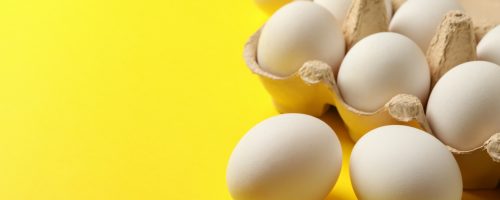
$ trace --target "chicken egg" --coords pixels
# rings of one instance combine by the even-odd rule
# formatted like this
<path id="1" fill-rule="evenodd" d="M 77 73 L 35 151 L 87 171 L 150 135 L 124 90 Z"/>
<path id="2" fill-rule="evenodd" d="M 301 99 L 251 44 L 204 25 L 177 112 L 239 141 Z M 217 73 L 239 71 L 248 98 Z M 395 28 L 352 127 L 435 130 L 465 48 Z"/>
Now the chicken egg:
<path id="1" fill-rule="evenodd" d="M 500 132 L 500 66 L 486 61 L 472 61 L 457 66 L 448 71 L 436 84 L 429 98 L 427 109 L 427 118 L 434 134 L 442 141 L 446 144 L 456 149 L 466 151 L 479 147 L 494 134 Z"/>
<path id="2" fill-rule="evenodd" d="M 426 51 L 439 25 L 447 12 L 453 10 L 464 10 L 456 0 L 408 0 L 397 10 L 392 19 L 389 26 L 389 31 L 400 33 L 408 37 L 417 43 L 424 52 Z"/>
<path id="3" fill-rule="evenodd" d="M 342 63 L 339 71 L 337 80 L 341 95 L 347 103 L 357 109 L 368 112 L 375 111 L 380 108 L 394 96 L 401 93 L 415 95 L 423 102 L 427 100 L 430 84 L 430 74 L 428 65 L 424 54 L 416 44 L 405 36 L 395 33 L 385 32 L 374 34 L 362 39 L 352 47 L 345 57 Z"/>
<path id="4" fill-rule="evenodd" d="M 352 151 L 350 159 L 350 174 L 353 188 L 358 199 L 366 200 L 460 200 L 462 193 L 462 180 L 458 164 L 449 150 L 437 139 L 424 131 L 411 127 L 398 125 L 382 126 L 365 134 L 355 145 Z"/>
<path id="5" fill-rule="evenodd" d="M 342 152 L 339 140 L 332 129 L 326 123 L 312 116 L 301 114 L 283 114 L 265 120 L 255 126 L 242 138 L 233 151 L 227 169 L 227 182 L 230 193 L 234 200 L 320 200 L 326 197 L 336 182 L 340 172 L 342 159 Z"/>
<path id="6" fill-rule="evenodd" d="M 496 27 L 489 31 L 481 40 L 477 46 L 477 54 L 478 60 L 480 60 L 492 62 L 498 65 L 500 65 L 500 26 L 496 26 Z"/>
<path id="7" fill-rule="evenodd" d="M 343 24 L 345 18 L 352 2 L 354 0 L 315 0 L 313 1 L 323 6 L 329 10 L 336 18 L 339 22 L 339 24 Z M 385 3 L 387 15 L 387 19 L 390 19 L 392 15 L 392 4 L 391 0 L 385 0 Z"/>
<path id="8" fill-rule="evenodd" d="M 274 13 L 264 26 L 259 39 L 257 49 L 257 56 L 258 62 L 263 70 L 279 76 L 288 76 L 296 72 L 306 61 L 313 60 L 320 60 L 332 66 L 335 73 L 344 55 L 345 48 L 345 44 L 343 36 L 335 17 L 325 8 L 313 2 L 307 1 L 295 1 L 284 6 Z"/>

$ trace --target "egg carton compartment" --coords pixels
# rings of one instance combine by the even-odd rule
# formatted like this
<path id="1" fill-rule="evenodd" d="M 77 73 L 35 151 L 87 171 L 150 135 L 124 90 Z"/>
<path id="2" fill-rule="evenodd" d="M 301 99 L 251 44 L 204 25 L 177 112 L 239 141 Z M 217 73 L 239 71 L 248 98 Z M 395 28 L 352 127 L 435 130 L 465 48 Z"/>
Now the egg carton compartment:
<path id="1" fill-rule="evenodd" d="M 292 75 L 284 77 L 275 75 L 263 70 L 257 60 L 257 47 L 261 29 L 260 29 L 250 37 L 244 48 L 244 58 L 249 69 L 259 76 L 260 80 L 270 95 L 277 110 L 281 113 L 302 113 L 316 116 L 320 116 L 333 106 L 336 108 L 347 128 L 352 141 L 356 141 L 369 131 L 375 128 L 387 125 L 405 125 L 417 128 L 433 134 L 424 112 L 424 104 L 415 96 L 407 94 L 398 94 L 388 101 L 384 106 L 373 112 L 367 112 L 356 109 L 344 101 L 337 85 L 332 67 L 320 60 L 312 60 L 304 63 L 300 69 Z M 448 70 L 461 63 L 475 59 L 475 49 L 477 32 L 478 28 L 473 26 L 471 20 L 462 13 L 449 13 L 443 20 L 437 32 L 427 53 L 427 57 L 432 74 L 431 79 L 433 83 Z M 481 146 L 469 151 L 461 151 L 448 146 L 459 164 L 465 189 L 492 189 L 497 187 L 500 182 L 500 132 L 492 136 Z M 447 58 L 454 56 L 457 51 L 471 56 L 466 56 L 451 62 Z M 374 29 L 371 33 L 384 31 Z M 370 34 L 365 28 L 365 33 Z"/>
<path id="2" fill-rule="evenodd" d="M 329 65 L 321 61 L 316 60 L 307 62 L 295 73 L 287 77 L 276 76 L 261 69 L 256 59 L 256 47 L 260 31 L 253 35 L 245 47 L 245 56 L 248 67 L 256 74 L 258 75 L 265 88 L 271 95 L 276 109 L 281 113 L 302 113 L 316 116 L 320 116 L 328 110 L 332 104 L 335 106 L 347 127 L 351 138 L 356 141 L 364 135 L 368 131 L 384 125 L 394 124 L 409 125 L 424 130 L 428 130 L 423 108 L 421 103 L 418 98 L 412 95 L 402 94 L 394 96 L 385 106 L 374 112 L 364 112 L 350 106 L 342 99 L 334 77 L 333 71 Z"/>

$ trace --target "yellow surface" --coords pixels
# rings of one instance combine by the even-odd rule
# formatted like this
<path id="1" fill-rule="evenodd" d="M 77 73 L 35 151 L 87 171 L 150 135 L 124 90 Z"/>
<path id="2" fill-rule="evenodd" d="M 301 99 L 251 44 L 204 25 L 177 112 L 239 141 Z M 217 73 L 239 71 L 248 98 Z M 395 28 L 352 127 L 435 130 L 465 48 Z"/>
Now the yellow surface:
<path id="1" fill-rule="evenodd" d="M 241 57 L 243 42 L 266 20 L 266 15 L 259 11 L 251 0 L 187 1 L 114 1 L 80 0 L 68 1 L 58 0 L 35 1 L 1 0 L 0 5 L 0 199 L 10 200 L 25 199 L 45 199 L 49 200 L 70 199 L 208 199 L 219 200 L 230 199 L 225 183 L 225 168 L 232 149 L 244 133 L 259 121 L 276 114 L 268 96 L 256 77 L 245 66 Z M 354 199 L 347 174 L 347 162 L 344 167 L 339 181 L 329 199 Z M 325 116 L 342 138 L 346 136 L 335 112 Z M 345 161 L 352 143 L 344 139 Z"/>
<path id="2" fill-rule="evenodd" d="M 268 14 L 271 14 L 285 4 L 290 2 L 293 0 L 253 0 L 257 5 L 258 7 Z"/>

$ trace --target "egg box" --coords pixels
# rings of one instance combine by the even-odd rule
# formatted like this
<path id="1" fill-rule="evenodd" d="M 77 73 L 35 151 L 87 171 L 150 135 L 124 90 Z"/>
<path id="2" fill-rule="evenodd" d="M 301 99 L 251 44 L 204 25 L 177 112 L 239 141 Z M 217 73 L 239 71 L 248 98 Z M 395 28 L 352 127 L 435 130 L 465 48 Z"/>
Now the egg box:
<path id="1" fill-rule="evenodd" d="M 262 70 L 257 60 L 257 46 L 261 30 L 259 30 L 250 37 L 244 48 L 244 58 L 249 69 L 259 76 L 260 80 L 271 96 L 276 109 L 281 113 L 301 113 L 318 116 L 323 114 L 334 105 L 346 126 L 352 140 L 356 141 L 369 131 L 380 126 L 397 124 L 411 126 L 433 134 L 424 112 L 424 105 L 416 96 L 405 94 L 397 94 L 382 107 L 373 112 L 365 112 L 352 107 L 344 101 L 338 88 L 332 68 L 327 64 L 318 60 L 312 60 L 304 63 L 298 71 L 286 77 L 278 76 Z M 433 82 L 437 81 L 441 75 L 452 67 L 464 62 L 475 59 L 476 33 L 469 17 L 462 13 L 449 13 L 444 19 L 432 41 L 427 56 L 431 69 Z M 460 167 L 465 189 L 491 189 L 496 187 L 500 181 L 500 133 L 496 133 L 481 146 L 469 151 L 462 151 L 449 147 Z M 455 62 L 442 62 L 443 57 L 450 56 L 449 47 L 455 48 L 451 53 L 458 51 L 464 51 L 471 55 Z M 454 38 L 465 38 L 469 41 L 464 41 L 453 39 Z M 466 45 L 460 45 L 453 42 L 459 42 Z M 374 29 L 373 33 L 381 31 Z"/>

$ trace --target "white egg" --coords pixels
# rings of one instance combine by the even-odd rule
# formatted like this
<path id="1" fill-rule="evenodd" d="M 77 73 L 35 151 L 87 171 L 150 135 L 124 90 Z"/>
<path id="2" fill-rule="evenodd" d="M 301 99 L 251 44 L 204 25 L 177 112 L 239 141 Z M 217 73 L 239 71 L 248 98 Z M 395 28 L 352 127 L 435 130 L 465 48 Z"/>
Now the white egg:
<path id="1" fill-rule="evenodd" d="M 488 61 L 500 65 L 500 26 L 497 26 L 491 30 L 482 38 L 477 47 L 477 54 L 478 60 Z"/>
<path id="2" fill-rule="evenodd" d="M 412 127 L 397 125 L 391 125 L 378 128 L 369 132 L 360 139 L 355 145 L 351 154 L 350 161 L 350 174 L 352 183 L 356 196 L 362 200 L 460 200 L 462 192 L 462 179 L 458 165 L 450 151 L 436 138 L 425 132 Z"/>
<path id="3" fill-rule="evenodd" d="M 326 197 L 335 183 L 339 175 L 342 161 L 342 153 L 340 143 L 334 132 L 327 124 L 316 118 L 302 114 L 283 114 L 266 120 L 256 125 L 242 138 L 234 150 L 230 158 L 227 170 L 227 181 L 230 192 L 234 200 L 320 200 Z"/>
<path id="4" fill-rule="evenodd" d="M 345 18 L 347 14 L 349 8 L 353 0 L 315 0 L 313 1 L 323 6 L 329 10 L 336 18 L 339 22 L 339 24 L 343 24 Z M 390 19 L 392 15 L 392 5 L 391 0 L 385 0 L 385 3 L 387 15 L 387 19 Z"/>
<path id="5" fill-rule="evenodd" d="M 371 35 L 361 40 L 352 47 L 345 57 L 341 65 L 338 75 L 338 85 L 342 96 L 347 103 L 357 109 L 368 112 L 374 111 L 380 108 L 394 96 L 401 93 L 415 95 L 424 103 L 427 99 L 430 82 L 430 74 L 427 62 L 424 55 L 418 46 L 405 36 L 395 33 L 385 32 Z"/>
<path id="6" fill-rule="evenodd" d="M 335 17 L 339 23 L 341 25 L 342 25 L 347 14 L 349 8 L 351 4 L 352 0 L 314 0 L 314 2 L 328 9 Z"/>
<path id="7" fill-rule="evenodd" d="M 459 150 L 470 150 L 480 146 L 490 137 L 494 134 L 500 132 L 500 66 L 486 61 L 472 61 L 457 66 L 446 73 L 436 84 L 429 98 L 427 109 L 427 118 L 435 135 L 446 144 Z"/>
<path id="8" fill-rule="evenodd" d="M 394 15 L 389 26 L 389 31 L 400 33 L 407 36 L 418 44 L 423 51 L 426 51 L 439 25 L 447 12 L 453 10 L 463 10 L 459 3 L 455 0 L 409 0 L 398 9 Z"/>
<path id="9" fill-rule="evenodd" d="M 278 76 L 287 76 L 296 72 L 306 61 L 313 60 L 320 60 L 329 64 L 336 71 L 344 55 L 345 47 L 345 43 L 340 29 L 334 16 L 325 8 L 315 3 L 307 1 L 295 1 L 284 6 L 277 11 L 268 21 L 263 28 L 259 40 L 257 50 L 257 59 L 262 69 Z"/>

